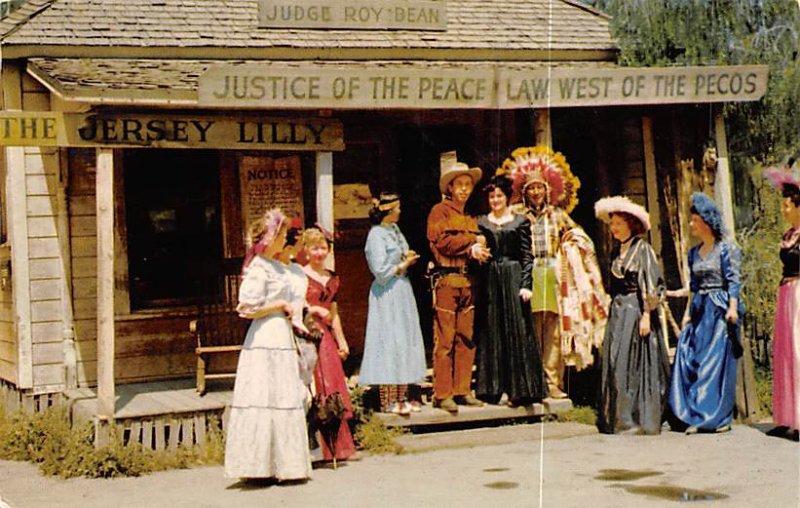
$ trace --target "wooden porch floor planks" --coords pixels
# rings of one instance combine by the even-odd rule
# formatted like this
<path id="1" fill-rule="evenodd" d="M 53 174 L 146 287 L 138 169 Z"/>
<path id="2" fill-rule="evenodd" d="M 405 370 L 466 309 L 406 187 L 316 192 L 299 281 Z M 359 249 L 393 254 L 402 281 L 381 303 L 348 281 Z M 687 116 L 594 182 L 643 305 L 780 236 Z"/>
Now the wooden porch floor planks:
<path id="1" fill-rule="evenodd" d="M 226 390 L 208 392 L 203 398 L 197 394 L 193 380 L 180 380 L 158 382 L 117 385 L 115 415 L 116 419 L 132 419 L 179 414 L 209 412 L 222 412 L 230 402 L 233 392 Z M 82 420 L 90 420 L 96 411 L 97 400 L 95 390 L 84 388 L 67 393 L 73 409 L 73 417 Z"/>

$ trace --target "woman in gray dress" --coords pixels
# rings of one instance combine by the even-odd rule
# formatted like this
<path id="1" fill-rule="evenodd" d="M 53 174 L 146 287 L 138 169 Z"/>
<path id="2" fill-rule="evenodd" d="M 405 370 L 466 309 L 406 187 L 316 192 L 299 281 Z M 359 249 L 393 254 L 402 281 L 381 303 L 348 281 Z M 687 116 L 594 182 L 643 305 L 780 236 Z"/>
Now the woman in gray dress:
<path id="1" fill-rule="evenodd" d="M 600 401 L 597 424 L 600 431 L 606 433 L 654 434 L 660 433 L 668 383 L 669 366 L 665 340 L 658 325 L 657 308 L 665 292 L 661 268 L 652 247 L 641 237 L 650 227 L 648 213 L 644 208 L 621 196 L 600 199 L 595 205 L 596 216 L 609 224 L 611 234 L 619 243 L 612 253 L 609 287 L 612 299 L 601 358 L 602 372 Z"/>

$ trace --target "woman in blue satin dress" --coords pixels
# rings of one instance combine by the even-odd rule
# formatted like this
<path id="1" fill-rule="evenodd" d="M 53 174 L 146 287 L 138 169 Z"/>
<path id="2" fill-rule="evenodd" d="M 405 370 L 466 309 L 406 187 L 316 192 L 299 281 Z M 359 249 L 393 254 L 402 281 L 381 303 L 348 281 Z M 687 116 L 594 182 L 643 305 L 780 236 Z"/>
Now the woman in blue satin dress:
<path id="1" fill-rule="evenodd" d="M 690 231 L 702 242 L 689 250 L 688 259 L 691 297 L 684 320 L 684 327 L 679 337 L 668 398 L 668 403 L 674 417 L 673 428 L 693 434 L 699 431 L 718 432 L 729 432 L 735 402 L 736 372 L 736 359 L 741 353 L 738 331 L 741 253 L 736 245 L 723 239 L 721 212 L 711 198 L 702 193 L 693 193 L 692 200 Z M 687 296 L 680 291 L 668 292 L 668 296 Z"/>

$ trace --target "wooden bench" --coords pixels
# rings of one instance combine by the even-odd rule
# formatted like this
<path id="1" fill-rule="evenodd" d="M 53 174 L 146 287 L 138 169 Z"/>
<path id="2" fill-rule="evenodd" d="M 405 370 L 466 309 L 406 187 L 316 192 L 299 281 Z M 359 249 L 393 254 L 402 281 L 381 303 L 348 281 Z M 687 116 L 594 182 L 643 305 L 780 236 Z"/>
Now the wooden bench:
<path id="1" fill-rule="evenodd" d="M 235 371 L 209 373 L 208 369 L 210 357 L 215 354 L 236 352 L 240 351 L 245 338 L 250 321 L 239 317 L 236 311 L 240 280 L 241 258 L 230 258 L 205 267 L 198 279 L 199 296 L 198 300 L 197 319 L 190 322 L 190 331 L 196 339 L 195 353 L 197 357 L 196 390 L 202 396 L 206 391 L 206 379 L 235 378 Z"/>

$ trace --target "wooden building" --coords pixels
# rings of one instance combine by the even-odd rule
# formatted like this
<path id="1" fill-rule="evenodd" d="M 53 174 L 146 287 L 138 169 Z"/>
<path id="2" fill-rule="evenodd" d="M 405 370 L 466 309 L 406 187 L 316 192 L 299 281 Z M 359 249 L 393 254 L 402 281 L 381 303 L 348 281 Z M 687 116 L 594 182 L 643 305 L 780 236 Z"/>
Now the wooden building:
<path id="1" fill-rule="evenodd" d="M 684 159 L 700 160 L 707 141 L 719 141 L 713 102 L 759 99 L 766 85 L 765 68 L 625 69 L 615 67 L 617 50 L 605 15 L 571 0 L 398 0 L 333 2 L 234 0 L 93 0 L 31 0 L 0 22 L 2 61 L 2 223 L 0 254 L 0 375 L 7 399 L 36 409 L 70 389 L 98 387 L 100 417 L 113 418 L 116 384 L 193 377 L 195 366 L 194 343 L 188 324 L 196 316 L 197 278 L 206 262 L 243 255 L 243 231 L 248 219 L 269 201 L 337 232 L 335 264 L 345 283 L 341 299 L 346 331 L 357 351 L 363 335 L 369 277 L 363 254 L 369 196 L 386 188 L 404 195 L 402 226 L 414 248 L 425 253 L 424 218 L 438 199 L 438 154 L 449 149 L 490 176 L 515 147 L 544 143 L 565 154 L 582 184 L 574 216 L 604 249 L 607 240 L 592 215 L 592 202 L 605 195 L 623 192 L 648 205 L 654 220 L 653 243 L 661 250 L 666 179 Z M 413 272 L 426 332 L 430 331 L 424 279 Z"/>

